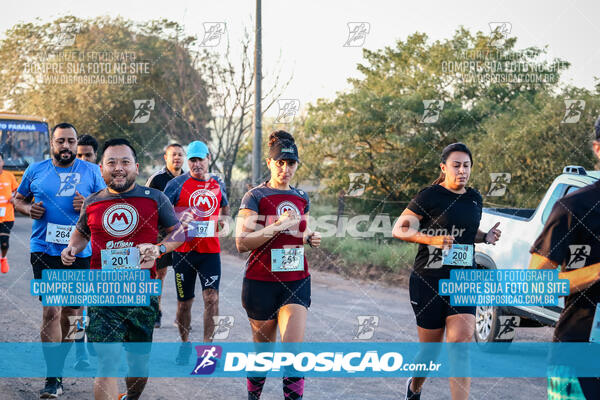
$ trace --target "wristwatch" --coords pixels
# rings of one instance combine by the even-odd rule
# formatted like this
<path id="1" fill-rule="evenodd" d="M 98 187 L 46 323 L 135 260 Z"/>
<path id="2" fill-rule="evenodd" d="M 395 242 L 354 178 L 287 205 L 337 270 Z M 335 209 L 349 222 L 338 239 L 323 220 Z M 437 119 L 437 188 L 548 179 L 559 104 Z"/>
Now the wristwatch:
<path id="1" fill-rule="evenodd" d="M 166 253 L 166 246 L 164 244 L 160 244 L 159 247 L 159 254 L 162 255 L 162 254 Z"/>
<path id="2" fill-rule="evenodd" d="M 314 232 L 312 234 L 307 237 L 306 242 L 312 249 L 314 247 L 312 243 L 312 239 Z"/>

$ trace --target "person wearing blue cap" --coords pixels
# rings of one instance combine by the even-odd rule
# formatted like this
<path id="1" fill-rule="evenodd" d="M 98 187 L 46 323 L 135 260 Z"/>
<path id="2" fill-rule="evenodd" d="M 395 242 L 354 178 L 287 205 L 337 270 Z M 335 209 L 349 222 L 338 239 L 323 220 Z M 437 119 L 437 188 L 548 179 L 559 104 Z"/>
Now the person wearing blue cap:
<path id="1" fill-rule="evenodd" d="M 187 225 L 185 241 L 173 254 L 173 264 L 178 304 L 176 320 L 182 342 L 175 362 L 180 365 L 188 364 L 192 351 L 189 335 L 191 320 L 191 310 L 195 295 L 196 276 L 200 278 L 204 303 L 204 342 L 211 342 L 215 326 L 213 317 L 218 316 L 218 293 L 221 274 L 219 231 L 219 215 L 229 215 L 229 206 L 224 183 L 218 176 L 208 173 L 211 159 L 208 147 L 202 141 L 194 141 L 188 145 L 187 154 L 189 172 L 170 180 L 165 189 L 165 194 L 174 206 L 177 214 Z"/>

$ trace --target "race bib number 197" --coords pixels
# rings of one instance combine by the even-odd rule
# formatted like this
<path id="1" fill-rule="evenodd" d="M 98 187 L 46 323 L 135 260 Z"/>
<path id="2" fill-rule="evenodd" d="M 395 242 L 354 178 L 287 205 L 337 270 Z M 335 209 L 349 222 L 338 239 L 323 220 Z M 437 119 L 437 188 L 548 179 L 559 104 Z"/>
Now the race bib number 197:
<path id="1" fill-rule="evenodd" d="M 126 247 L 128 248 L 112 249 L 107 249 L 101 250 L 101 259 L 102 269 L 140 269 L 139 256 L 139 249 L 136 247 Z"/>
<path id="2" fill-rule="evenodd" d="M 304 270 L 304 248 L 279 249 L 271 249 L 271 271 L 275 272 L 279 272 L 300 271 Z"/>
<path id="3" fill-rule="evenodd" d="M 193 237 L 199 238 L 204 237 L 215 237 L 215 221 L 209 220 L 207 221 L 190 221 L 188 224 L 188 236 Z"/>
<path id="4" fill-rule="evenodd" d="M 59 244 L 68 244 L 70 239 L 71 234 L 76 227 L 73 225 L 61 225 L 50 223 L 47 224 L 46 241 L 47 242 Z"/>

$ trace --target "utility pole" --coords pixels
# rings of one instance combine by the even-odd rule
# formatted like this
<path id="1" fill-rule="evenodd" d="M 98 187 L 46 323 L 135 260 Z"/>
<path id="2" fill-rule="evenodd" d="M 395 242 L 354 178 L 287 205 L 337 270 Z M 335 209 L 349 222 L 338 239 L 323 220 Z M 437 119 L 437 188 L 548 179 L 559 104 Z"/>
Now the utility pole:
<path id="1" fill-rule="evenodd" d="M 252 173 L 252 182 L 254 186 L 258 185 L 261 177 L 261 171 L 262 125 L 261 95 L 262 77 L 261 69 L 262 59 L 261 33 L 262 28 L 261 23 L 261 0 L 256 0 L 255 35 L 254 71 L 255 81 L 255 101 L 254 124 L 253 156 Z"/>

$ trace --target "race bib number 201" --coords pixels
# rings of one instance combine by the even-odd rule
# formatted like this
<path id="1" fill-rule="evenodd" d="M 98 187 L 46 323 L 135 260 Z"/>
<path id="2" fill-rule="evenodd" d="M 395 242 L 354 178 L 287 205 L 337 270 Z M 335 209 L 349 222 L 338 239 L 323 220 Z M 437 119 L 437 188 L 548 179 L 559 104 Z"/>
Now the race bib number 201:
<path id="1" fill-rule="evenodd" d="M 102 269 L 140 269 L 139 256 L 139 249 L 136 247 L 126 247 L 128 248 L 112 249 L 107 249 L 101 250 L 101 259 Z"/>
<path id="2" fill-rule="evenodd" d="M 50 223 L 47 224 L 46 241 L 47 242 L 59 244 L 68 244 L 70 239 L 71 234 L 76 227 L 73 225 L 61 225 Z"/>

